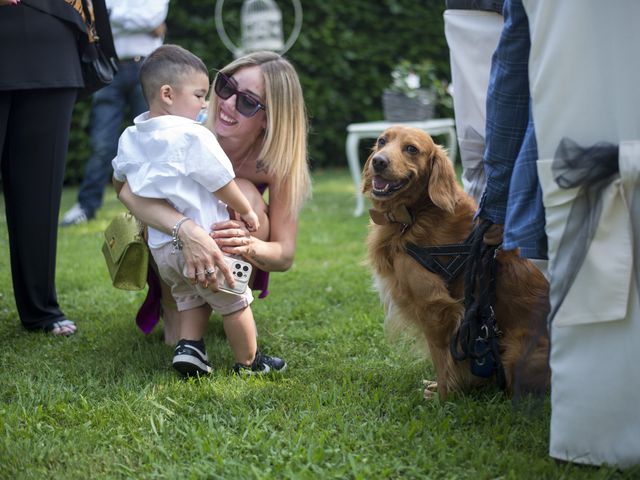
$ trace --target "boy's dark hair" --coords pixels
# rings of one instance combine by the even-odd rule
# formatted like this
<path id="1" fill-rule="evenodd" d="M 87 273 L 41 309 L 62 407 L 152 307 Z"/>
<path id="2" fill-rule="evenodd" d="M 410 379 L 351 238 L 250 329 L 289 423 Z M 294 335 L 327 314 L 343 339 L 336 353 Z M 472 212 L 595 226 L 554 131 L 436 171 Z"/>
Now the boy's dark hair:
<path id="1" fill-rule="evenodd" d="M 169 44 L 165 44 L 152 52 L 144 61 L 141 67 L 140 74 L 140 80 L 144 96 L 148 104 L 153 99 L 162 85 L 170 85 L 174 87 L 178 87 L 182 76 L 191 74 L 195 72 L 201 72 L 208 76 L 208 71 L 205 65 L 201 59 L 189 51 L 177 45 Z"/>

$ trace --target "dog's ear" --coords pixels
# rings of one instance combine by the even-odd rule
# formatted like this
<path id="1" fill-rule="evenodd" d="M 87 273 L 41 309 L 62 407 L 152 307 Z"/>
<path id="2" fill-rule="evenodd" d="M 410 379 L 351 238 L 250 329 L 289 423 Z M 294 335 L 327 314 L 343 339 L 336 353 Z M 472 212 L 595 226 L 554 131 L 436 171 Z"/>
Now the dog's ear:
<path id="1" fill-rule="evenodd" d="M 431 158 L 431 171 L 428 184 L 428 195 L 433 203 L 442 210 L 452 213 L 454 212 L 456 202 L 457 182 L 454 169 L 444 149 L 438 145 L 435 145 Z"/>
<path id="2" fill-rule="evenodd" d="M 376 146 L 375 143 L 371 150 L 371 152 L 365 163 L 363 167 L 362 175 L 361 188 L 361 192 L 366 195 L 371 189 L 371 183 L 369 169 L 369 165 L 373 156 L 376 152 Z"/>

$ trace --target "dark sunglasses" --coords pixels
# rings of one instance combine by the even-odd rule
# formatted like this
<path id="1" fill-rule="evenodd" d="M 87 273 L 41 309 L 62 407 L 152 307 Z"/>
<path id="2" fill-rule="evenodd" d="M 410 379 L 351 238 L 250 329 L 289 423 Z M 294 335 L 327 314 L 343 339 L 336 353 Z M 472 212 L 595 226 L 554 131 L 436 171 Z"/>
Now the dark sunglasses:
<path id="1" fill-rule="evenodd" d="M 257 99 L 249 93 L 239 91 L 235 80 L 218 71 L 218 73 L 214 85 L 214 90 L 217 96 L 224 100 L 225 100 L 236 94 L 236 102 L 235 106 L 237 111 L 245 117 L 252 117 L 261 109 L 266 111 L 266 107 Z"/>

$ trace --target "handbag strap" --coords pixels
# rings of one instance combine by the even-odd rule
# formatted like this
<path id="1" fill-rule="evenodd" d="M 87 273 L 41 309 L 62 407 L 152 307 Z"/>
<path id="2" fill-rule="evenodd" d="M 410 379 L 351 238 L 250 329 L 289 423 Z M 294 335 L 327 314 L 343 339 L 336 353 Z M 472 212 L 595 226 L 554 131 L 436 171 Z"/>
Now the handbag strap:
<path id="1" fill-rule="evenodd" d="M 115 49 L 111 27 L 109 19 L 109 13 L 107 9 L 105 0 L 65 0 L 66 3 L 76 10 L 81 17 L 86 26 L 86 32 L 89 43 L 100 43 L 100 49 L 108 56 L 117 61 L 118 57 Z"/>
<path id="2" fill-rule="evenodd" d="M 87 33 L 90 42 L 94 42 L 96 35 L 94 26 L 95 20 L 93 12 L 93 6 L 90 0 L 88 5 L 86 0 L 65 0 L 66 3 L 76 10 L 81 17 L 84 23 L 87 27 Z"/>
<path id="3" fill-rule="evenodd" d="M 89 40 L 89 42 L 94 43 L 100 39 L 98 34 L 96 30 L 95 21 L 95 17 L 92 0 L 81 0 L 81 4 L 83 12 L 83 17 L 87 25 L 87 29 Z"/>
<path id="4" fill-rule="evenodd" d="M 95 36 L 95 41 L 99 42 L 101 50 L 109 57 L 110 57 L 116 61 L 119 59 L 115 48 L 111 26 L 109 18 L 109 12 L 107 8 L 105 0 L 81 0 L 83 4 L 91 3 L 92 26 Z"/>
<path id="5" fill-rule="evenodd" d="M 105 0 L 65 0 L 65 2 L 75 9 L 81 17 L 87 28 L 87 35 L 90 43 L 100 42 L 109 45 L 113 45 L 112 35 L 109 20 L 109 16 Z M 108 54 L 115 58 L 115 49 L 109 49 Z"/>
<path id="6" fill-rule="evenodd" d="M 75 9 L 81 17 L 87 28 L 86 31 L 90 44 L 100 40 L 95 27 L 95 18 L 92 0 L 66 0 L 64 1 Z"/>

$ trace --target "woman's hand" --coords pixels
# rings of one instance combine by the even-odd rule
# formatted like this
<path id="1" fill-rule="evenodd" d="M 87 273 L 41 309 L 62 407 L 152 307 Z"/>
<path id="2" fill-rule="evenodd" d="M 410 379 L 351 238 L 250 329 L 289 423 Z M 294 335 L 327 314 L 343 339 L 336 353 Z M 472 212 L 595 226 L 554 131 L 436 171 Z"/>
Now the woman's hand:
<path id="1" fill-rule="evenodd" d="M 213 225 L 213 230 L 210 235 L 214 240 L 217 245 L 224 252 L 228 254 L 242 256 L 248 260 L 255 256 L 255 243 L 259 240 L 252 236 L 242 221 L 234 220 L 227 220 L 229 221 L 220 222 Z"/>
<path id="2" fill-rule="evenodd" d="M 504 225 L 500 224 L 492 224 L 487 230 L 484 235 L 483 240 L 486 245 L 491 246 L 497 246 L 503 243 L 504 230 Z"/>
<path id="3" fill-rule="evenodd" d="M 0 6 L 16 5 L 18 4 L 20 0 L 0 0 Z"/>
<path id="4" fill-rule="evenodd" d="M 225 261 L 223 253 L 214 240 L 208 235 L 206 231 L 194 222 L 190 220 L 184 223 L 180 228 L 179 233 L 179 238 L 182 243 L 182 250 L 186 263 L 187 269 L 186 276 L 191 279 L 194 283 L 200 283 L 204 288 L 209 288 L 213 291 L 218 291 L 218 282 L 216 276 L 216 268 L 220 269 L 230 286 L 234 286 L 235 282 L 232 273 Z"/>

